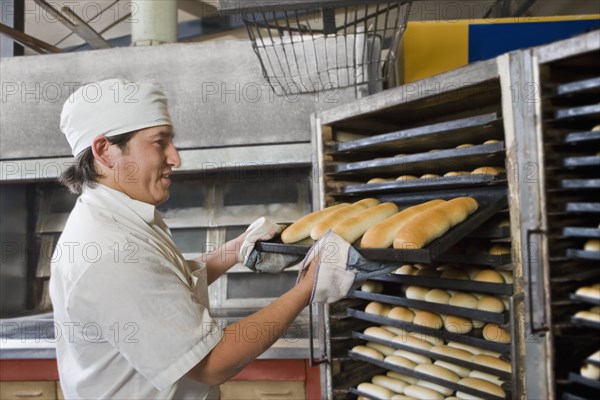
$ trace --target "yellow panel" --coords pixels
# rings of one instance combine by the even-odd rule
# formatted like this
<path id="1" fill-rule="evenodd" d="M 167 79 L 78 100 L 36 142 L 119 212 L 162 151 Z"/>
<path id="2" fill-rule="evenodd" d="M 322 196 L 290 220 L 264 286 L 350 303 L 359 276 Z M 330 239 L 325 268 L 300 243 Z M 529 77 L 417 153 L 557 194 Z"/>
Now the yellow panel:
<path id="1" fill-rule="evenodd" d="M 412 82 L 463 66 L 468 63 L 468 21 L 461 21 L 453 23 L 428 22 L 420 23 L 410 23 L 404 33 L 402 58 L 404 75 L 404 83 Z"/>

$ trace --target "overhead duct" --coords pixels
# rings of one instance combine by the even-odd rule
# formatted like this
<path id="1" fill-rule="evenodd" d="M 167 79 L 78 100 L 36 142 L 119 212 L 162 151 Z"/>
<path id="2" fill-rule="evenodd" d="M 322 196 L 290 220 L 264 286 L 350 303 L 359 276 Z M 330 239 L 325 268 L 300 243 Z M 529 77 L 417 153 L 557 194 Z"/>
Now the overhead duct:
<path id="1" fill-rule="evenodd" d="M 133 46 L 143 46 L 154 45 L 177 42 L 177 2 L 169 0 L 155 0 L 151 1 L 143 0 L 132 1 L 132 42 Z"/>

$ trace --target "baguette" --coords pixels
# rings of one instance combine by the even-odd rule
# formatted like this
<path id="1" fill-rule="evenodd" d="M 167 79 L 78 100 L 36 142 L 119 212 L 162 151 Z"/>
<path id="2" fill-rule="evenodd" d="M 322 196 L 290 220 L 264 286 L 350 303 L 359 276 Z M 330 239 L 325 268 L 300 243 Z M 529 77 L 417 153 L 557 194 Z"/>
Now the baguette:
<path id="1" fill-rule="evenodd" d="M 378 385 L 366 382 L 360 383 L 357 387 L 358 390 L 376 398 L 381 399 L 387 399 L 394 395 L 394 392 L 388 389 Z"/>
<path id="2" fill-rule="evenodd" d="M 336 205 L 317 211 L 313 212 L 304 216 L 286 228 L 281 234 L 281 239 L 283 243 L 294 243 L 304 239 L 310 236 L 310 232 L 313 226 L 325 218 L 333 212 L 345 206 L 351 205 L 347 203 L 344 203 Z"/>
<path id="3" fill-rule="evenodd" d="M 347 242 L 352 243 L 358 239 L 371 227 L 398 212 L 398 208 L 394 203 L 386 202 L 364 210 L 352 217 L 343 220 L 332 227 L 332 230 L 346 240 Z"/>
<path id="4" fill-rule="evenodd" d="M 428 202 L 410 207 L 403 210 L 375 225 L 366 231 L 361 241 L 361 247 L 366 248 L 386 248 L 392 245 L 396 232 L 401 229 L 403 225 L 407 223 L 412 218 L 422 212 L 445 202 L 444 200 L 433 200 Z"/>
<path id="5" fill-rule="evenodd" d="M 311 239 L 317 240 L 321 238 L 329 229 L 339 222 L 347 218 L 349 218 L 359 213 L 365 209 L 372 207 L 380 203 L 378 200 L 373 198 L 367 198 L 338 209 L 327 215 L 320 221 L 313 226 L 310 232 Z"/>
<path id="6" fill-rule="evenodd" d="M 393 241 L 393 246 L 398 249 L 417 248 L 421 248 L 445 233 L 452 227 L 463 221 L 472 213 L 477 209 L 478 205 L 475 199 L 467 197 L 459 197 L 438 205 L 419 214 L 407 222 L 396 234 Z"/>

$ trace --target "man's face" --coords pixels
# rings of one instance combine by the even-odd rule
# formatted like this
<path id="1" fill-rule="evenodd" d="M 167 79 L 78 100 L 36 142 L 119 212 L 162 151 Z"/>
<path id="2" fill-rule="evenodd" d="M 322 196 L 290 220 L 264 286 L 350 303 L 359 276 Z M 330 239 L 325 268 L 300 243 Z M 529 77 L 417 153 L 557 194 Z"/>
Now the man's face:
<path id="1" fill-rule="evenodd" d="M 116 151 L 115 163 L 113 170 L 115 176 L 109 177 L 121 191 L 136 200 L 155 205 L 165 202 L 169 197 L 169 188 L 171 181 L 169 177 L 173 168 L 179 167 L 181 163 L 177 149 L 173 145 L 173 131 L 171 126 L 163 125 L 138 131 L 128 143 L 126 148 L 120 150 L 115 145 Z"/>

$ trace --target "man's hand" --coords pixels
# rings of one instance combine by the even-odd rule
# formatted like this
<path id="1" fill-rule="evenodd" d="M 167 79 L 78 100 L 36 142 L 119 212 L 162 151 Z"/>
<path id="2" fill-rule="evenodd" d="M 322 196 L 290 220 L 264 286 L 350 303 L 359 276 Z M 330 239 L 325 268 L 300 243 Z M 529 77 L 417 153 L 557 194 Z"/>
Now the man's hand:
<path id="1" fill-rule="evenodd" d="M 264 217 L 261 217 L 252 223 L 245 232 L 245 238 L 241 246 L 238 256 L 238 263 L 246 264 L 247 259 L 257 241 L 263 241 L 271 239 L 282 231 L 283 227 L 272 222 Z"/>

